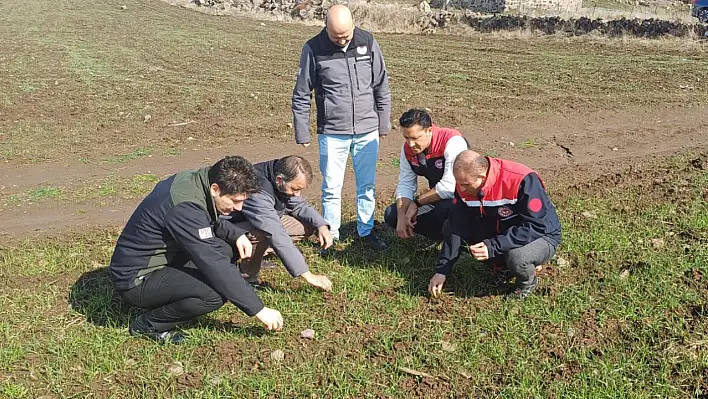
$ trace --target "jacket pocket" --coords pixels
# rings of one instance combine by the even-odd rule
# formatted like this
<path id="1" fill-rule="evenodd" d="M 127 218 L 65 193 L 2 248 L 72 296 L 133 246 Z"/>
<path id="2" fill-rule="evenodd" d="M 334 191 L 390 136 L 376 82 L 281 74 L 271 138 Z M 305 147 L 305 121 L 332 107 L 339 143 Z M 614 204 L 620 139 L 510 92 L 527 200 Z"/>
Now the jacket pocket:
<path id="1" fill-rule="evenodd" d="M 354 67 L 356 76 L 356 83 L 358 91 L 367 91 L 371 89 L 372 81 L 372 68 L 371 61 L 370 57 L 366 56 L 367 57 L 357 57 L 354 63 Z"/>
<path id="2" fill-rule="evenodd" d="M 328 121 L 333 121 L 333 118 L 335 114 L 334 109 L 335 107 L 330 95 L 325 94 L 324 97 L 323 104 L 325 120 Z"/>

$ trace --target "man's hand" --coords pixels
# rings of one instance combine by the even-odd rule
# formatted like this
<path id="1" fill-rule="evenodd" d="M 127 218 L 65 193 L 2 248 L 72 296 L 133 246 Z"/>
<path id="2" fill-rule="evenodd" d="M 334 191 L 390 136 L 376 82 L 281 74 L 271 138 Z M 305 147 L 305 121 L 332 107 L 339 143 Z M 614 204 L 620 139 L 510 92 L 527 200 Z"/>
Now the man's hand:
<path id="1" fill-rule="evenodd" d="M 469 249 L 470 253 L 479 261 L 484 261 L 489 259 L 487 246 L 482 242 L 478 243 L 470 246 Z"/>
<path id="2" fill-rule="evenodd" d="M 330 231 L 328 226 L 323 226 L 318 229 L 318 234 L 319 242 L 322 248 L 326 249 L 330 248 L 333 244 L 333 238 Z"/>
<path id="3" fill-rule="evenodd" d="M 443 286 L 446 280 L 446 276 L 437 272 L 430 280 L 428 290 L 432 296 L 436 298 L 441 295 Z"/>
<path id="4" fill-rule="evenodd" d="M 331 291 L 332 287 L 332 283 L 326 276 L 313 274 L 308 271 L 301 275 L 309 284 L 313 286 L 321 289 L 325 291 Z"/>
<path id="5" fill-rule="evenodd" d="M 270 331 L 274 330 L 279 331 L 283 328 L 283 320 L 282 316 L 280 312 L 274 309 L 265 307 L 255 315 L 265 326 L 266 330 Z"/>
<path id="6" fill-rule="evenodd" d="M 419 209 L 417 205 L 413 202 L 411 202 L 406 212 L 406 220 L 408 220 L 411 226 L 415 226 L 415 225 L 417 221 L 418 211 Z"/>
<path id="7" fill-rule="evenodd" d="M 253 246 L 249 238 L 246 234 L 242 234 L 236 241 L 236 247 L 239 253 L 239 257 L 242 259 L 246 259 L 252 257 L 252 252 Z"/>
<path id="8" fill-rule="evenodd" d="M 301 143 L 300 145 L 306 148 L 310 146 L 311 143 L 309 142 L 307 143 Z"/>
<path id="9" fill-rule="evenodd" d="M 397 222 L 396 233 L 398 237 L 403 239 L 407 239 L 412 237 L 414 232 L 413 227 L 406 218 L 400 218 Z"/>

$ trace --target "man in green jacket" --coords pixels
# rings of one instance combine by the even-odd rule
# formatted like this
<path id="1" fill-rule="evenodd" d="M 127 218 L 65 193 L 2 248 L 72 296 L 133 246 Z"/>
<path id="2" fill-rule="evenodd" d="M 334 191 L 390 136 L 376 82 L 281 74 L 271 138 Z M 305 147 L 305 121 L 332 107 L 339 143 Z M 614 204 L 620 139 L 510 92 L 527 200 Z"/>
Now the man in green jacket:
<path id="1" fill-rule="evenodd" d="M 187 334 L 177 329 L 179 325 L 218 309 L 228 300 L 250 316 L 256 316 L 268 330 L 281 330 L 283 323 L 282 315 L 276 310 L 265 307 L 250 285 L 246 282 L 233 262 L 233 257 L 247 258 L 251 256 L 252 244 L 246 235 L 252 227 L 247 223 L 220 222 L 219 215 L 228 215 L 235 211 L 240 211 L 245 200 L 259 189 L 259 182 L 252 164 L 241 156 L 230 156 L 199 170 L 181 172 L 158 183 L 154 189 L 141 203 L 128 221 L 119 238 L 109 266 L 109 274 L 114 286 L 125 302 L 147 310 L 130 322 L 130 335 L 147 337 L 160 342 L 183 343 Z M 238 253 L 234 256 L 234 243 Z"/>

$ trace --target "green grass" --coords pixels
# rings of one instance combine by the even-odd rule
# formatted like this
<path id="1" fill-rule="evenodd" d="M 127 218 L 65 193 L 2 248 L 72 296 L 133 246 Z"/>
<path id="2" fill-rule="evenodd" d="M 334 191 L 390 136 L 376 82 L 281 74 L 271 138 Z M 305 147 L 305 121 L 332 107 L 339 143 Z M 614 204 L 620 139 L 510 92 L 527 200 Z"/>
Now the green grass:
<path id="1" fill-rule="evenodd" d="M 56 187 L 50 186 L 37 188 L 24 192 L 12 194 L 0 198 L 0 205 L 9 206 L 15 206 L 30 203 L 40 203 L 50 201 L 57 201 L 67 203 L 77 203 L 87 201 L 107 199 L 111 198 L 130 199 L 141 198 L 150 192 L 159 180 L 158 176 L 151 174 L 140 174 L 127 178 L 121 178 L 110 176 L 94 181 L 88 181 L 65 187 Z"/>
<path id="2" fill-rule="evenodd" d="M 604 195 L 558 193 L 554 198 L 565 229 L 559 256 L 570 264 L 559 266 L 555 261 L 546 266 L 538 293 L 522 303 L 507 301 L 495 291 L 489 270 L 467 257 L 461 259 L 447 285 L 448 293 L 438 300 L 430 299 L 425 292 L 436 258 L 435 252 L 416 252 L 426 243 L 420 239 L 404 243 L 387 233 L 392 248 L 375 255 L 349 239 L 339 244 L 334 258 L 322 259 L 308 242 L 300 245 L 313 271 L 328 274 L 334 283 L 333 293 L 321 293 L 290 277 L 281 269 L 264 271 L 263 278 L 275 287 L 259 294 L 267 306 L 281 310 L 286 320 L 283 332 L 268 333 L 229 304 L 189 329 L 192 339 L 184 346 L 161 346 L 127 336 L 126 327 L 132 310 L 114 296 L 105 272 L 118 231 L 100 230 L 55 240 L 30 240 L 0 250 L 0 277 L 4 284 L 0 297 L 0 391 L 4 397 L 68 396 L 213 398 L 218 397 L 390 397 L 687 398 L 707 393 L 708 351 L 704 351 L 708 332 L 708 206 L 703 198 L 708 189 L 708 175 L 682 157 L 666 166 L 627 176 L 628 186 L 607 187 Z M 302 329 L 313 328 L 317 335 L 311 342 L 298 337 Z M 270 353 L 278 348 L 286 354 L 282 364 L 271 360 Z M 411 376 L 400 369 L 405 367 L 430 374 L 433 378 Z M 180 362 L 184 374 L 174 376 L 167 371 L 173 362 Z M 663 181 L 648 192 L 640 181 Z M 662 237 L 666 245 L 656 248 L 649 240 Z M 595 219 L 581 216 L 584 211 L 595 213 Z"/>
<path id="3" fill-rule="evenodd" d="M 178 149 L 172 148 L 168 148 L 170 149 L 165 149 L 163 152 L 163 156 L 179 156 L 183 154 L 183 151 Z"/>
<path id="4" fill-rule="evenodd" d="M 108 158 L 103 161 L 106 163 L 124 163 L 136 159 L 143 157 L 150 156 L 152 155 L 153 151 L 151 148 L 139 148 L 132 152 L 125 154 L 123 154 Z"/>
<path id="5" fill-rule="evenodd" d="M 522 149 L 537 148 L 540 146 L 537 142 L 532 139 L 527 139 L 518 144 L 518 147 Z"/>

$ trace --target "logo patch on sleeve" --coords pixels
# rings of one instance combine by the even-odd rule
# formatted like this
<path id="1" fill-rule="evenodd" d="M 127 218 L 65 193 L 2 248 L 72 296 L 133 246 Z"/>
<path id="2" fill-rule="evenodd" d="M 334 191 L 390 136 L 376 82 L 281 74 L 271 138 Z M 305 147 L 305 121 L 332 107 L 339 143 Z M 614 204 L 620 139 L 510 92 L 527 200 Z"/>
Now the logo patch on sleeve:
<path id="1" fill-rule="evenodd" d="M 213 238 L 213 233 L 211 227 L 206 227 L 198 230 L 198 232 L 200 239 L 204 240 L 208 239 Z"/>
<path id="2" fill-rule="evenodd" d="M 542 208 L 542 201 L 538 198 L 534 198 L 529 201 L 528 206 L 529 210 L 532 212 L 539 212 Z"/>
<path id="3" fill-rule="evenodd" d="M 435 161 L 435 167 L 438 169 L 443 169 L 444 163 L 442 159 L 439 159 Z"/>

